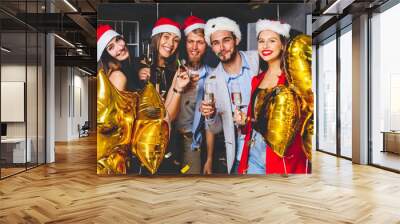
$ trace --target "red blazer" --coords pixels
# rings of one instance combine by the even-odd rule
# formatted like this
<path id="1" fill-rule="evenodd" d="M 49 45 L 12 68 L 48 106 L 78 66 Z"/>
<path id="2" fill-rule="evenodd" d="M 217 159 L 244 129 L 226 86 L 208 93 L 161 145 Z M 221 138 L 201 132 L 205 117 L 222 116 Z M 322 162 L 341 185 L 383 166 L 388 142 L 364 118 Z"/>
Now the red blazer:
<path id="1" fill-rule="evenodd" d="M 307 158 L 302 149 L 302 139 L 299 132 L 298 132 L 295 137 L 294 141 L 291 146 L 289 146 L 284 157 L 280 158 L 267 144 L 266 153 L 266 174 L 279 174 L 302 173 L 310 173 L 311 169 L 309 166 L 309 162 Z M 238 169 L 238 173 L 243 174 L 247 172 L 248 166 L 248 161 L 250 146 L 250 142 L 252 135 L 252 123 L 253 113 L 252 102 L 254 91 L 258 88 L 265 75 L 265 71 L 253 77 L 251 85 L 252 87 L 251 94 L 252 96 L 249 104 L 247 113 L 248 121 L 245 126 L 243 130 L 245 135 L 245 141 L 241 158 L 240 163 Z M 282 85 L 286 84 L 286 80 L 285 73 L 283 73 L 279 76 L 278 85 Z"/>

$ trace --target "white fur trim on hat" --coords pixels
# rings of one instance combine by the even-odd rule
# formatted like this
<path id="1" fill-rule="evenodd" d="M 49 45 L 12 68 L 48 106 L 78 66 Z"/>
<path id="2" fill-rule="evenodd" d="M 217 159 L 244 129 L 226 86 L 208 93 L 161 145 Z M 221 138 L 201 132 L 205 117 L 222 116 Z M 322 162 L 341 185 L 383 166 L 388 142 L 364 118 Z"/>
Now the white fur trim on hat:
<path id="1" fill-rule="evenodd" d="M 236 22 L 226 17 L 216 17 L 218 18 L 209 19 L 206 24 L 205 29 L 205 39 L 207 43 L 207 44 L 211 46 L 211 42 L 210 37 L 211 39 L 211 34 L 215 32 L 216 31 L 229 31 L 233 32 L 233 33 L 239 41 L 240 43 L 241 38 L 241 34 L 239 26 Z"/>
<path id="2" fill-rule="evenodd" d="M 101 56 L 103 53 L 105 49 L 108 44 L 114 37 L 119 36 L 121 35 L 113 30 L 109 30 L 105 32 L 101 35 L 101 36 L 97 42 L 97 62 L 100 60 Z"/>
<path id="3" fill-rule="evenodd" d="M 181 38 L 181 32 L 179 28 L 173 25 L 169 25 L 168 24 L 164 25 L 160 25 L 153 28 L 152 33 L 152 37 L 157 34 L 166 32 L 170 32 L 175 34 Z"/>
<path id="4" fill-rule="evenodd" d="M 256 29 L 257 37 L 261 31 L 266 30 L 270 30 L 275 32 L 287 38 L 291 37 L 290 36 L 289 31 L 290 33 L 290 25 L 286 23 L 281 23 L 280 21 L 276 21 L 265 19 L 259 19 L 256 24 Z"/>
<path id="5" fill-rule="evenodd" d="M 185 36 L 186 36 L 192 31 L 196 29 L 200 29 L 199 28 L 203 29 L 205 28 L 205 24 L 200 23 L 196 23 L 192 25 L 187 27 L 184 31 Z"/>

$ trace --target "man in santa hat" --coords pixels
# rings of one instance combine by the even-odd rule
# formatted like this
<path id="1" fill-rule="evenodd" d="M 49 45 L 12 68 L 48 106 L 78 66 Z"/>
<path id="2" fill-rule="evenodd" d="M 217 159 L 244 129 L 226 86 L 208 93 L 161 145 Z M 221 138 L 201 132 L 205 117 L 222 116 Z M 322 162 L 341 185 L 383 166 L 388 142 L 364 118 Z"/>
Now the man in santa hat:
<path id="1" fill-rule="evenodd" d="M 199 110 L 204 92 L 204 83 L 206 78 L 210 73 L 211 69 L 209 66 L 205 65 L 203 61 L 207 46 L 207 44 L 204 38 L 205 34 L 204 32 L 205 22 L 204 20 L 195 16 L 189 16 L 184 21 L 182 27 L 186 38 L 185 43 L 187 59 L 187 65 L 189 72 L 191 82 L 186 88 L 184 92 L 181 96 L 180 110 L 179 115 L 176 120 L 175 126 L 179 134 L 180 148 L 183 149 L 183 160 L 182 166 L 189 165 L 189 169 L 185 174 L 201 174 L 201 156 L 200 151 L 204 133 L 203 123 L 204 123 Z M 204 172 L 206 174 L 211 174 L 211 168 L 212 157 L 207 157 L 211 160 L 207 160 Z"/>
<path id="2" fill-rule="evenodd" d="M 207 21 L 205 28 L 205 40 L 220 60 L 220 62 L 211 75 L 207 77 L 206 82 L 217 87 L 214 93 L 216 104 L 209 104 L 203 100 L 201 107 L 202 114 L 206 117 L 206 127 L 211 131 L 215 133 L 223 131 L 225 140 L 227 172 L 236 174 L 241 156 L 245 136 L 240 131 L 238 126 L 234 124 L 233 114 L 238 107 L 244 114 L 250 101 L 251 89 L 251 83 L 252 77 L 258 74 L 259 65 L 257 60 L 259 60 L 257 51 L 239 51 L 238 46 L 241 40 L 241 32 L 238 24 L 234 21 L 226 17 L 217 17 Z M 231 97 L 232 92 L 237 92 L 239 91 L 241 95 L 241 105 L 235 105 Z"/>

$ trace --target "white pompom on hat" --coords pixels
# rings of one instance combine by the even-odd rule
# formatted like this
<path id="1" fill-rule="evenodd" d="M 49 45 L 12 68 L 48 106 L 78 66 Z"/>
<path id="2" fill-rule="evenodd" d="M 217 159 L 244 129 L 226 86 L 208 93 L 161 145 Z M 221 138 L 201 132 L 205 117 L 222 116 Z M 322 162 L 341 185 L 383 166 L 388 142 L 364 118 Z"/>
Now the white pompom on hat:
<path id="1" fill-rule="evenodd" d="M 119 36 L 120 36 L 120 34 L 113 30 L 111 26 L 109 25 L 100 24 L 97 29 L 97 62 L 99 61 L 104 51 L 108 44 L 114 37 Z"/>
<path id="2" fill-rule="evenodd" d="M 168 32 L 176 34 L 180 39 L 181 37 L 180 24 L 176 22 L 171 19 L 164 17 L 160 17 L 156 22 L 152 30 L 152 32 L 151 37 L 152 37 L 157 34 L 161 33 Z"/>
<path id="3" fill-rule="evenodd" d="M 289 31 L 290 33 L 290 25 L 286 23 L 282 23 L 279 21 L 270 20 L 266 19 L 259 19 L 256 24 L 256 30 L 257 36 L 259 35 L 261 31 L 268 30 L 274 31 L 275 32 L 287 38 L 291 37 L 290 36 Z"/>
<path id="4" fill-rule="evenodd" d="M 240 43 L 241 37 L 241 33 L 239 25 L 234 21 L 226 17 L 216 17 L 218 18 L 209 19 L 206 24 L 205 29 L 205 39 L 207 43 L 207 44 L 211 46 L 211 42 L 210 37 L 211 39 L 211 34 L 217 31 L 228 31 L 233 32 L 233 33 L 239 41 Z"/>

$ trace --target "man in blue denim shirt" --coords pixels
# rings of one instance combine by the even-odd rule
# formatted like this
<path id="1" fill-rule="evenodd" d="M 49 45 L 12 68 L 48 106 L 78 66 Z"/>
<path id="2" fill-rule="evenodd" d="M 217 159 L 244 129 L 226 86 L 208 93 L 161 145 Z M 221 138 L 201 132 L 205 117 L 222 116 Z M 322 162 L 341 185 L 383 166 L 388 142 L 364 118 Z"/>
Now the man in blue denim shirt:
<path id="1" fill-rule="evenodd" d="M 182 166 L 189 165 L 189 169 L 185 174 L 201 174 L 201 157 L 200 153 L 201 144 L 203 139 L 202 124 L 201 114 L 199 110 L 201 103 L 202 96 L 204 95 L 204 82 L 211 69 L 207 65 L 203 64 L 203 58 L 206 52 L 207 44 L 204 38 L 204 31 L 205 21 L 195 16 L 189 16 L 184 20 L 183 29 L 186 39 L 185 41 L 189 73 L 191 79 L 191 83 L 187 87 L 181 95 L 180 111 L 175 122 L 175 126 L 179 134 L 179 146 L 183 151 L 183 160 Z"/>
<path id="2" fill-rule="evenodd" d="M 239 85 L 242 98 L 241 109 L 246 114 L 251 95 L 251 83 L 252 77 L 258 74 L 259 65 L 258 64 L 258 53 L 255 51 L 239 51 L 237 48 L 241 39 L 241 34 L 240 29 L 237 23 L 230 19 L 225 17 L 218 17 L 207 21 L 205 29 L 206 40 L 220 60 L 219 64 L 206 79 L 206 83 L 212 83 L 216 86 L 215 97 L 215 104 L 211 105 L 203 101 L 201 111 L 206 118 L 206 128 L 214 133 L 224 132 L 228 173 L 237 173 L 237 169 L 241 156 L 245 136 L 241 134 L 239 128 L 235 127 L 233 119 L 233 113 L 237 105 L 233 104 L 231 97 L 233 82 Z"/>

